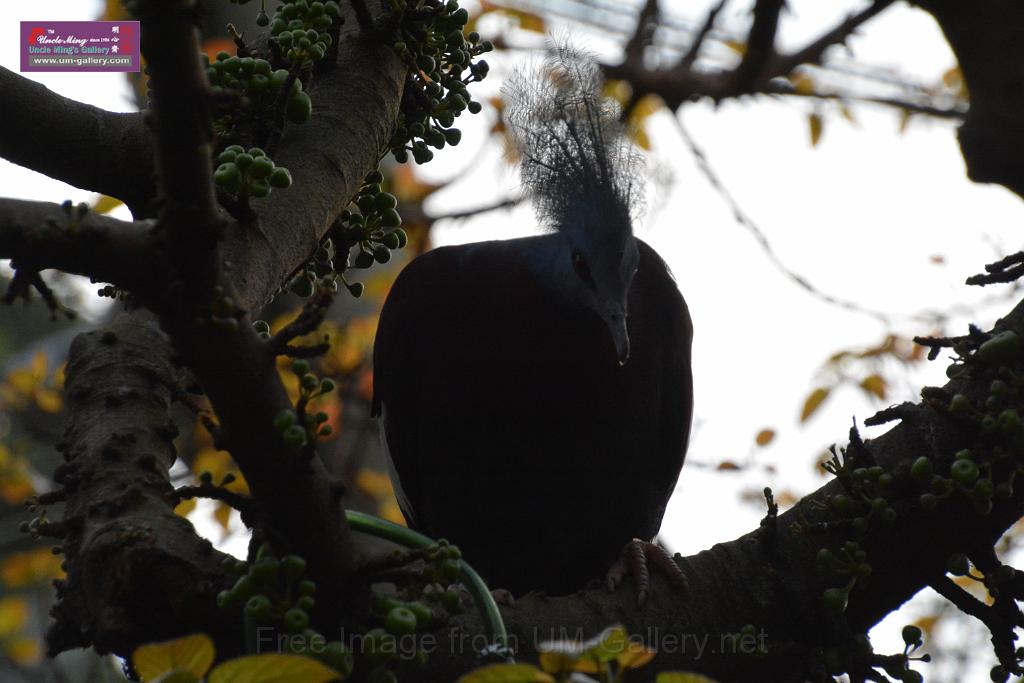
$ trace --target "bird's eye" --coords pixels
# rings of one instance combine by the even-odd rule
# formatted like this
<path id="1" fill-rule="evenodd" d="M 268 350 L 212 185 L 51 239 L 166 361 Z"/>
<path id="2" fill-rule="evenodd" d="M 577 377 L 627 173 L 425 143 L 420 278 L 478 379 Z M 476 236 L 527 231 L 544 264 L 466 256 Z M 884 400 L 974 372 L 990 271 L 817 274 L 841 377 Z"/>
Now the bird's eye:
<path id="1" fill-rule="evenodd" d="M 583 256 L 578 250 L 573 250 L 572 255 L 572 261 L 573 267 L 576 273 L 588 286 L 593 287 L 594 285 L 591 273 L 590 268 Z"/>

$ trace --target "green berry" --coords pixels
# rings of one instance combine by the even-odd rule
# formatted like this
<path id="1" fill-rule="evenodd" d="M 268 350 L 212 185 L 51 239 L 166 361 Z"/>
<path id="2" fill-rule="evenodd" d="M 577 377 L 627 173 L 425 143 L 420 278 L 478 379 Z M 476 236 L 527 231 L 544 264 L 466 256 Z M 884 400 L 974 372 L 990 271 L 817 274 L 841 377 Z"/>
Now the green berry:
<path id="1" fill-rule="evenodd" d="M 829 588 L 822 594 L 822 601 L 823 605 L 827 610 L 835 612 L 844 612 L 848 603 L 848 592 L 843 588 Z"/>
<path id="2" fill-rule="evenodd" d="M 989 366 L 1006 365 L 1013 361 L 1017 355 L 1021 345 L 1019 336 L 1015 331 L 1009 330 L 996 335 L 981 345 L 976 353 L 976 357 Z"/>
<path id="3" fill-rule="evenodd" d="M 305 123 L 310 118 L 312 110 L 312 102 L 308 94 L 302 92 L 298 92 L 289 97 L 286 108 L 286 114 L 289 121 L 298 124 Z"/>
<path id="4" fill-rule="evenodd" d="M 249 191 L 250 195 L 255 198 L 265 198 L 271 191 L 269 183 L 263 179 L 257 179 L 250 182 Z"/>
<path id="5" fill-rule="evenodd" d="M 967 396 L 961 393 L 953 395 L 949 405 L 949 410 L 950 414 L 960 416 L 966 415 L 971 409 L 971 403 Z"/>
<path id="6" fill-rule="evenodd" d="M 270 175 L 268 179 L 269 183 L 272 187 L 281 189 L 288 188 L 292 183 L 292 178 L 288 169 L 281 167 L 275 167 Z"/>
<path id="7" fill-rule="evenodd" d="M 214 182 L 219 186 L 228 188 L 236 186 L 240 182 L 241 175 L 239 167 L 234 162 L 227 162 L 220 165 L 214 172 Z"/>
<path id="8" fill-rule="evenodd" d="M 413 611 L 406 607 L 399 606 L 393 608 L 389 611 L 385 620 L 385 627 L 388 632 L 397 635 L 402 635 L 412 633 L 416 630 L 417 624 L 417 618 Z"/>
<path id="9" fill-rule="evenodd" d="M 310 372 L 310 366 L 309 362 L 303 359 L 294 359 L 291 365 L 291 371 L 296 375 L 300 377 Z"/>
<path id="10" fill-rule="evenodd" d="M 920 645 L 922 643 L 923 633 L 921 629 L 914 625 L 908 625 L 902 628 L 902 636 L 903 640 L 907 645 L 916 646 Z"/>
<path id="11" fill-rule="evenodd" d="M 289 285 L 289 288 L 291 292 L 301 297 L 306 298 L 312 296 L 314 289 L 314 284 L 312 280 L 304 274 L 300 274 L 294 278 Z"/>
<path id="12" fill-rule="evenodd" d="M 381 212 L 381 223 L 384 228 L 394 228 L 401 225 L 401 215 L 393 208 L 387 209 Z"/>
<path id="13" fill-rule="evenodd" d="M 295 413 L 292 411 L 287 409 L 280 412 L 275 416 L 273 424 L 274 428 L 279 432 L 282 432 L 293 425 L 295 422 Z"/>
<path id="14" fill-rule="evenodd" d="M 933 464 L 930 458 L 926 456 L 921 456 L 914 461 L 910 471 L 911 476 L 916 480 L 922 482 L 929 480 L 933 474 Z"/>
<path id="15" fill-rule="evenodd" d="M 252 155 L 255 157 L 248 170 L 248 175 L 253 178 L 260 179 L 268 178 L 274 169 L 274 164 L 272 160 L 265 156 L 260 156 Z"/>
<path id="16" fill-rule="evenodd" d="M 305 429 L 301 426 L 296 424 L 289 427 L 282 433 L 282 438 L 286 446 L 294 450 L 300 449 L 307 444 L 307 435 Z"/>
<path id="17" fill-rule="evenodd" d="M 286 611 L 284 615 L 284 623 L 287 630 L 293 633 L 300 632 L 309 626 L 309 619 L 308 615 L 304 610 L 297 608 L 293 608 Z"/>
<path id="18" fill-rule="evenodd" d="M 965 459 L 959 459 L 954 462 L 950 470 L 952 478 L 964 486 L 969 486 L 975 482 L 979 475 L 979 471 L 977 466 L 973 461 Z"/>
<path id="19" fill-rule="evenodd" d="M 295 555 L 288 555 L 281 559 L 281 565 L 286 578 L 290 580 L 297 580 L 306 572 L 306 561 L 301 556 Z"/>
<path id="20" fill-rule="evenodd" d="M 264 595 L 254 595 L 246 601 L 245 610 L 246 615 L 257 620 L 264 620 L 269 619 L 272 615 L 272 606 L 268 597 Z"/>

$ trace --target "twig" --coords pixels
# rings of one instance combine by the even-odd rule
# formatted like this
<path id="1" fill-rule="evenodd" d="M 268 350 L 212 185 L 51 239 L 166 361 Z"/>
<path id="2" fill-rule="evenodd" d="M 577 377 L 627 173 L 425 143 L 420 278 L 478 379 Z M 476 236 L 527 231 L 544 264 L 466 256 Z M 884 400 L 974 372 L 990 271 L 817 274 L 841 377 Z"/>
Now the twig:
<path id="1" fill-rule="evenodd" d="M 297 318 L 278 331 L 268 342 L 271 351 L 276 355 L 295 355 L 296 347 L 288 346 L 290 342 L 313 331 L 321 324 L 334 300 L 334 292 L 325 288 L 318 288 L 317 293 L 303 307 Z M 327 346 L 325 343 L 317 346 Z"/>
<path id="2" fill-rule="evenodd" d="M 699 54 L 707 38 L 714 27 L 717 17 L 724 7 L 728 0 L 720 0 L 718 4 L 710 10 L 706 17 L 704 22 L 693 39 L 689 47 L 673 71 L 690 71 L 699 56 Z"/>
<path id="3" fill-rule="evenodd" d="M 965 281 L 969 285 L 984 286 L 988 284 L 1013 282 L 1024 275 L 1024 250 L 1008 256 L 996 262 L 985 265 L 986 274 L 978 274 L 970 277 Z"/>
<path id="4" fill-rule="evenodd" d="M 787 74 L 796 67 L 802 64 L 811 63 L 815 64 L 819 63 L 825 50 L 832 45 L 841 44 L 860 26 L 890 6 L 894 0 L 876 0 L 872 4 L 860 12 L 850 15 L 840 24 L 796 52 L 786 55 L 782 55 L 776 61 L 773 67 L 776 74 L 781 75 Z"/>

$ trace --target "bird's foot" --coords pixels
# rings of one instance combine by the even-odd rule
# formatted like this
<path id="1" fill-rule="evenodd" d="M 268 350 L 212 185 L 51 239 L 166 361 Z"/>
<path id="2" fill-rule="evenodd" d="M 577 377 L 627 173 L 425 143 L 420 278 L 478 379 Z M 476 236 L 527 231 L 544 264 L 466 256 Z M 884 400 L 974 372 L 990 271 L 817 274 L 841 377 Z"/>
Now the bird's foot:
<path id="1" fill-rule="evenodd" d="M 614 591 L 629 574 L 633 575 L 636 585 L 636 597 L 638 605 L 642 606 L 646 601 L 650 587 L 649 563 L 666 576 L 675 588 L 680 591 L 687 591 L 688 584 L 685 574 L 672 557 L 660 545 L 634 538 L 622 550 L 619 557 L 606 573 L 606 581 L 609 591 Z"/>

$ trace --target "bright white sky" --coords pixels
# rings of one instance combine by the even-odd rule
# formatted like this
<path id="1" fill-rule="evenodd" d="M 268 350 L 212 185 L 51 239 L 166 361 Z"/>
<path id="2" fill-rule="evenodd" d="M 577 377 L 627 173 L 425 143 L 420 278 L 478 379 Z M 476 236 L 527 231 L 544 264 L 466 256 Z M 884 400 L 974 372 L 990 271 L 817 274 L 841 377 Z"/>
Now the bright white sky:
<path id="1" fill-rule="evenodd" d="M 947 310 L 953 305 L 973 305 L 996 292 L 967 289 L 962 281 L 996 258 L 1019 247 L 1023 204 L 1006 190 L 967 182 L 953 124 L 915 119 L 901 135 L 897 112 L 870 106 L 855 106 L 856 125 L 849 124 L 830 106 L 821 106 L 826 128 L 817 149 L 809 146 L 807 117 L 814 103 L 759 100 L 725 103 L 717 111 L 705 103 L 687 107 L 682 118 L 739 204 L 760 226 L 785 264 L 825 292 L 894 315 L 901 334 L 926 334 L 932 331 L 905 318 L 923 310 Z M 667 111 L 651 117 L 652 164 L 674 179 L 652 201 L 652 212 L 638 232 L 667 259 L 689 304 L 695 326 L 696 427 L 686 466 L 663 525 L 663 539 L 686 555 L 751 530 L 763 513 L 763 506 L 737 505 L 739 492 L 769 485 L 778 491 L 808 492 L 823 482 L 811 465 L 829 443 L 844 440 L 854 415 L 860 423 L 880 407 L 855 388 L 839 390 L 805 426 L 797 422 L 804 397 L 815 386 L 822 363 L 837 350 L 875 345 L 886 331 L 874 318 L 833 307 L 802 291 L 770 264 L 749 232 L 734 221 L 727 205 L 699 172 Z M 915 80 L 933 84 L 955 62 L 935 23 L 924 12 L 899 4 L 865 27 L 849 44 L 860 63 L 893 67 Z M 438 214 L 471 207 L 514 193 L 518 182 L 495 146 L 478 155 L 494 113 L 465 122 L 463 144 L 438 154 L 422 175 L 435 180 L 458 178 L 429 202 L 428 209 Z M 115 74 L 32 74 L 61 94 L 113 110 L 133 108 L 124 78 Z M 462 224 L 439 225 L 437 242 L 452 243 L 529 233 L 533 225 L 532 213 L 524 207 L 511 213 L 492 213 Z M 0 160 L 0 186 L 4 195 L 52 201 L 89 201 L 93 196 Z M 38 3 L 2 3 L 0 26 L 13 36 L 20 20 L 96 18 L 101 3 L 51 0 Z M 834 23 L 851 4 L 790 0 L 792 10 L 782 32 L 785 45 L 795 45 Z M 935 363 L 893 387 L 892 402 L 913 399 L 922 383 L 943 383 L 942 363 Z M 492 77 L 480 89 L 481 99 L 494 92 L 511 64 L 506 56 L 492 57 Z M 712 467 L 723 460 L 746 462 L 752 455 L 757 465 L 774 465 L 774 475 L 756 466 L 739 473 L 718 473 Z M 18 70 L 16 40 L 0 41 L 0 65 Z M 665 2 L 688 19 L 699 18 L 706 2 Z M 753 436 L 766 426 L 779 432 L 771 446 L 753 451 Z M 1011 307 L 978 307 L 974 320 L 985 326 Z M 614 59 L 614 46 L 602 38 L 573 38 Z M 887 644 L 909 618 L 897 615 L 880 628 Z M 728 26 L 742 27 L 749 3 L 738 2 Z M 965 318 L 950 331 L 965 330 Z"/>

